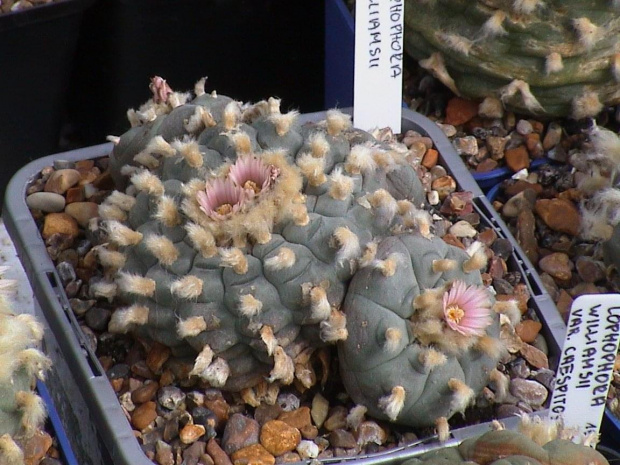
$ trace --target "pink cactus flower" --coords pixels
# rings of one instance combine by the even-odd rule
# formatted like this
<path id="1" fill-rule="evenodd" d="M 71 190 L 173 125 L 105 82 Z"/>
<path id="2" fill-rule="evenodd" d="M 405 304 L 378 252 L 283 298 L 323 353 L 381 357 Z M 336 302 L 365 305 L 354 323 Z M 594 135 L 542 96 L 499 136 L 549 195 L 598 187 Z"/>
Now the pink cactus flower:
<path id="1" fill-rule="evenodd" d="M 251 156 L 238 157 L 234 165 L 230 166 L 229 177 L 237 186 L 243 187 L 250 198 L 269 188 L 272 185 L 279 174 L 279 169 L 272 165 L 265 164 L 261 159 Z"/>
<path id="2" fill-rule="evenodd" d="M 206 215 L 215 220 L 222 220 L 227 218 L 238 211 L 243 205 L 246 199 L 246 194 L 243 188 L 234 184 L 230 179 L 219 179 L 219 178 L 207 183 L 205 190 L 197 192 L 197 200 L 201 209 Z"/>
<path id="3" fill-rule="evenodd" d="M 479 286 L 468 286 L 462 281 L 453 281 L 452 288 L 443 295 L 443 303 L 444 317 L 447 324 L 452 330 L 456 331 L 465 336 L 475 336 L 479 337 L 485 334 L 485 330 L 492 322 L 491 303 L 488 298 L 487 291 Z"/>
<path id="4" fill-rule="evenodd" d="M 164 79 L 158 76 L 151 77 L 151 82 L 149 88 L 153 94 L 153 99 L 154 103 L 167 103 L 169 97 L 173 92 Z"/>

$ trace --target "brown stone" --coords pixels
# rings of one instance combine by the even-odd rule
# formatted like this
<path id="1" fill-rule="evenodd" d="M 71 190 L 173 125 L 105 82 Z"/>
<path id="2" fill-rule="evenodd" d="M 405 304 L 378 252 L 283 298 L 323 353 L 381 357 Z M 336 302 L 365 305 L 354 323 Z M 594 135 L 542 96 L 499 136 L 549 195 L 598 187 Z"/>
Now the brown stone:
<path id="1" fill-rule="evenodd" d="M 439 195 L 440 200 L 444 200 L 448 195 L 456 190 L 456 182 L 452 176 L 446 175 L 447 176 L 442 176 L 432 181 L 431 186 L 432 189 L 437 191 Z"/>
<path id="2" fill-rule="evenodd" d="M 343 429 L 336 429 L 330 433 L 328 437 L 331 447 L 352 448 L 357 448 L 357 442 L 352 433 Z"/>
<path id="3" fill-rule="evenodd" d="M 90 159 L 86 159 L 88 160 L 80 160 L 75 162 L 75 169 L 80 172 L 86 172 L 90 170 L 94 167 L 94 160 Z"/>
<path id="4" fill-rule="evenodd" d="M 199 424 L 188 424 L 183 427 L 179 433 L 179 437 L 182 443 L 187 444 L 192 444 L 205 434 L 206 430 L 204 426 Z"/>
<path id="5" fill-rule="evenodd" d="M 278 456 L 295 449 L 301 440 L 301 434 L 299 430 L 280 420 L 271 420 L 262 426 L 260 434 L 260 442 L 266 450 L 274 456 Z"/>
<path id="6" fill-rule="evenodd" d="M 489 172 L 497 168 L 498 166 L 498 162 L 492 159 L 485 159 L 476 166 L 476 172 L 481 173 Z"/>
<path id="7" fill-rule="evenodd" d="M 54 234 L 62 234 L 71 238 L 74 239 L 79 235 L 79 227 L 77 221 L 69 215 L 63 212 L 64 213 L 51 213 L 45 216 L 42 234 L 43 239 L 47 239 Z"/>
<path id="8" fill-rule="evenodd" d="M 330 411 L 328 416 L 323 425 L 328 431 L 333 431 L 333 430 L 346 427 L 346 419 L 348 412 L 346 408 L 342 406 L 334 406 Z"/>
<path id="9" fill-rule="evenodd" d="M 95 180 L 101 175 L 99 168 L 95 167 L 93 167 L 93 168 L 87 171 L 81 172 L 81 177 L 79 183 L 79 185 L 83 186 L 87 184 L 91 184 Z"/>
<path id="10" fill-rule="evenodd" d="M 44 190 L 47 192 L 53 192 L 59 194 L 63 194 L 70 188 L 78 184 L 80 177 L 79 171 L 72 169 L 62 169 L 53 172 L 48 179 L 45 185 Z"/>
<path id="11" fill-rule="evenodd" d="M 233 465 L 275 465 L 275 457 L 271 454 L 260 444 L 256 444 L 244 448 L 237 451 L 231 455 Z"/>
<path id="12" fill-rule="evenodd" d="M 563 289 L 561 289 L 558 298 L 556 302 L 556 306 L 560 314 L 561 314 L 566 322 L 570 313 L 571 307 L 573 302 L 573 298 Z"/>
<path id="13" fill-rule="evenodd" d="M 508 137 L 494 136 L 488 136 L 486 140 L 486 146 L 490 154 L 492 159 L 495 161 L 503 158 L 506 144 L 509 139 Z"/>
<path id="14" fill-rule="evenodd" d="M 533 366 L 539 369 L 549 369 L 549 364 L 547 355 L 539 349 L 527 343 L 522 345 L 520 352 L 524 359 Z"/>
<path id="15" fill-rule="evenodd" d="M 216 428 L 228 420 L 229 416 L 230 406 L 220 393 L 218 393 L 211 396 L 211 395 L 206 396 L 204 402 L 204 406 L 209 409 L 216 415 L 217 421 Z"/>
<path id="16" fill-rule="evenodd" d="M 492 228 L 487 228 L 485 229 L 479 233 L 477 239 L 481 242 L 486 246 L 490 248 L 493 243 L 497 238 L 498 236 L 496 231 Z"/>
<path id="17" fill-rule="evenodd" d="M 214 438 L 211 438 L 207 443 L 206 450 L 208 454 L 213 460 L 215 465 L 232 465 L 232 462 L 229 457 L 220 446 Z"/>
<path id="18" fill-rule="evenodd" d="M 282 412 L 277 419 L 283 421 L 287 424 L 300 430 L 305 427 L 311 425 L 312 422 L 310 412 L 310 408 L 306 406 L 303 406 L 299 408 L 292 411 L 286 412 Z"/>
<path id="19" fill-rule="evenodd" d="M 300 428 L 300 431 L 303 438 L 309 440 L 313 440 L 317 438 L 319 433 L 318 428 L 314 425 L 310 424 Z"/>
<path id="20" fill-rule="evenodd" d="M 575 263 L 576 269 L 580 277 L 584 282 L 593 283 L 605 279 L 606 275 L 605 266 L 603 262 L 596 260 L 591 257 L 583 256 L 579 256 Z"/>
<path id="21" fill-rule="evenodd" d="M 259 442 L 260 426 L 256 420 L 239 413 L 235 413 L 230 418 L 226 424 L 222 438 L 222 447 L 226 453 L 230 454 L 243 448 Z"/>
<path id="22" fill-rule="evenodd" d="M 24 465 L 37 465 L 43 459 L 50 449 L 52 447 L 53 441 L 52 437 L 46 432 L 42 430 L 36 430 L 33 436 L 19 440 L 24 454 Z M 2 463 L 1 459 L 0 463 Z"/>
<path id="23" fill-rule="evenodd" d="M 65 212 L 76 220 L 78 224 L 84 228 L 86 228 L 90 220 L 98 216 L 98 205 L 93 202 L 74 202 L 68 204 L 65 208 Z"/>
<path id="24" fill-rule="evenodd" d="M 114 182 L 109 171 L 105 171 L 92 181 L 93 186 L 101 190 L 110 190 L 114 189 Z"/>
<path id="25" fill-rule="evenodd" d="M 565 282 L 570 280 L 572 276 L 572 264 L 567 254 L 559 252 L 552 253 L 540 259 L 538 263 L 540 269 L 546 272 L 555 279 L 561 282 Z"/>
<path id="26" fill-rule="evenodd" d="M 141 404 L 145 402 L 151 401 L 154 397 L 156 393 L 159 388 L 159 383 L 155 382 L 148 382 L 144 384 L 136 389 L 131 393 L 131 400 L 136 404 Z"/>
<path id="27" fill-rule="evenodd" d="M 545 223 L 552 230 L 576 236 L 579 232 L 581 223 L 581 216 L 578 210 L 572 202 L 568 200 L 555 198 L 556 199 L 540 199 L 535 202 L 535 212 Z"/>
<path id="28" fill-rule="evenodd" d="M 539 258 L 538 249 L 538 244 L 535 232 L 536 222 L 533 212 L 529 209 L 524 209 L 517 215 L 517 225 L 515 237 L 517 241 L 532 264 L 536 264 Z"/>
<path id="29" fill-rule="evenodd" d="M 530 166 L 530 161 L 529 154 L 525 146 L 518 146 L 518 147 L 506 150 L 505 153 L 505 160 L 506 164 L 513 172 L 517 172 Z"/>
<path id="30" fill-rule="evenodd" d="M 533 342 L 536 338 L 542 328 L 542 324 L 540 322 L 533 320 L 524 320 L 516 325 L 515 330 L 518 336 L 525 342 L 529 344 Z"/>
<path id="31" fill-rule="evenodd" d="M 544 150 L 541 141 L 540 134 L 534 132 L 527 135 L 525 140 L 527 149 L 529 153 L 532 158 L 541 158 L 544 154 Z"/>
<path id="32" fill-rule="evenodd" d="M 536 200 L 536 193 L 530 189 L 526 189 L 509 198 L 505 203 L 502 210 L 502 214 L 506 217 L 511 218 L 518 217 L 519 213 L 524 210 L 532 210 Z"/>
<path id="33" fill-rule="evenodd" d="M 516 180 L 505 187 L 504 191 L 507 196 L 514 196 L 527 189 L 531 189 L 538 195 L 542 192 L 543 188 L 541 184 L 535 183 L 531 183 L 527 181 L 523 180 Z"/>
<path id="34" fill-rule="evenodd" d="M 464 250 L 466 249 L 466 248 L 462 242 L 452 234 L 445 234 L 442 238 L 447 244 L 455 246 Z"/>
<path id="35" fill-rule="evenodd" d="M 469 121 L 476 116 L 477 116 L 479 103 L 475 101 L 465 99 L 458 97 L 453 97 L 448 102 L 446 110 L 446 116 L 444 120 L 444 124 L 450 124 L 456 126 L 461 125 Z"/>
<path id="36" fill-rule="evenodd" d="M 169 358 L 171 353 L 170 349 L 162 344 L 155 342 L 151 347 L 147 355 L 146 362 L 149 369 L 154 373 L 160 373 L 162 368 L 164 364 Z"/>
<path id="37" fill-rule="evenodd" d="M 437 163 L 438 159 L 438 151 L 434 149 L 430 148 L 432 149 L 428 149 L 423 157 L 422 161 L 422 165 L 428 169 L 430 169 L 434 167 Z"/>
<path id="38" fill-rule="evenodd" d="M 147 427 L 149 424 L 157 418 L 156 403 L 152 401 L 149 401 L 139 406 L 132 412 L 131 417 L 131 422 L 135 429 L 140 430 L 140 431 Z"/>
<path id="39" fill-rule="evenodd" d="M 529 300 L 531 296 L 529 291 L 527 287 L 524 283 L 517 283 L 513 289 L 513 293 L 517 300 L 519 308 L 520 308 L 523 314 L 527 311 L 527 305 Z"/>
<path id="40" fill-rule="evenodd" d="M 76 202 L 80 202 L 84 201 L 85 197 L 84 195 L 84 191 L 82 187 L 73 187 L 68 189 L 65 195 L 66 203 L 68 204 Z"/>

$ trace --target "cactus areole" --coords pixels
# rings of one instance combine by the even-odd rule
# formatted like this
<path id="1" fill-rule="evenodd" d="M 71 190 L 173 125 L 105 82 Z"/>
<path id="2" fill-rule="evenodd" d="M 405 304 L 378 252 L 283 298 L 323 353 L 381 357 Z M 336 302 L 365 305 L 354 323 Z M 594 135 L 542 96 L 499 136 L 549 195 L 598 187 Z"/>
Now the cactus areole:
<path id="1" fill-rule="evenodd" d="M 541 116 L 582 118 L 595 116 L 607 105 L 620 104 L 620 2 L 607 0 L 580 1 L 502 0 L 438 0 L 428 1 L 406 0 L 406 21 L 405 50 L 456 94 L 467 98 L 497 100 L 510 110 Z"/>
<path id="2" fill-rule="evenodd" d="M 325 121 L 300 125 L 297 112 L 281 113 L 279 100 L 270 99 L 249 106 L 204 90 L 204 80 L 189 94 L 168 92 L 161 80 L 153 80 L 154 98 L 128 116 L 134 127 L 117 139 L 110 161 L 113 176 L 124 189 L 113 192 L 100 207 L 109 242 L 97 254 L 109 278 L 90 287 L 95 295 L 111 298 L 117 295 L 128 305 L 114 312 L 109 329 L 115 332 L 133 331 L 171 347 L 175 353 L 196 356 L 191 373 L 210 385 L 241 392 L 246 402 L 257 403 L 263 394 L 295 381 L 309 389 L 316 381 L 308 355 L 328 344 L 337 343 L 346 387 L 355 401 L 365 405 L 376 416 L 411 425 L 426 425 L 465 409 L 487 382 L 499 356 L 498 321 L 491 292 L 482 285 L 479 269 L 487 264 L 482 244 L 476 242 L 465 252 L 432 235 L 430 214 L 425 210 L 424 191 L 405 146 L 392 140 L 381 142 L 368 133 L 351 127 L 349 116 L 334 110 L 327 112 Z"/>

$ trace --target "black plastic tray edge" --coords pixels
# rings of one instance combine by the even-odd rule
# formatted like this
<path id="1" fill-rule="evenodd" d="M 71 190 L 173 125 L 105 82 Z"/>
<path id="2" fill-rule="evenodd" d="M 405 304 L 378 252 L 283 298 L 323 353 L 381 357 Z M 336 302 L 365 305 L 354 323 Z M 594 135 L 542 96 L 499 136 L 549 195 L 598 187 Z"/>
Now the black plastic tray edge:
<path id="1" fill-rule="evenodd" d="M 60 286 L 56 271 L 25 202 L 25 190 L 28 183 L 46 166 L 52 165 L 54 160 L 68 160 L 73 161 L 95 158 L 107 155 L 111 152 L 112 144 L 103 144 L 49 156 L 33 161 L 15 174 L 8 186 L 4 204 L 4 221 L 32 285 L 35 296 L 42 304 L 43 311 L 50 327 L 58 339 L 62 352 L 69 360 L 73 375 L 82 390 L 86 390 L 84 398 L 94 402 L 91 414 L 101 429 L 100 434 L 115 464 L 122 465 L 153 465 L 143 453 L 131 431 L 116 397 L 96 357 L 90 351 L 83 335 L 70 309 L 66 295 Z M 431 137 L 443 161 L 461 189 L 473 192 L 480 211 L 480 205 L 484 206 L 483 214 L 502 230 L 501 234 L 512 242 L 517 254 L 520 249 L 500 218 L 494 211 L 449 141 L 437 125 L 422 115 L 407 109 L 403 109 L 403 130 L 412 129 L 417 130 Z M 552 324 L 550 335 L 554 346 L 560 347 L 563 339 L 563 320 L 557 321 L 553 314 L 560 315 L 550 299 L 544 292 L 534 297 L 537 314 L 545 322 Z M 352 462 L 361 465 L 378 465 L 402 460 L 416 456 L 434 447 L 444 447 L 442 443 L 386 453 L 355 457 Z M 482 434 L 491 428 L 489 422 L 458 429 L 452 432 L 453 442 L 457 443 L 465 438 Z M 324 111 L 301 115 L 300 122 L 315 121 L 324 118 Z M 510 425 L 515 420 L 503 420 Z M 562 338 L 556 338 L 562 332 Z M 544 415 L 544 410 L 537 413 Z M 342 110 L 350 113 L 350 109 Z"/>

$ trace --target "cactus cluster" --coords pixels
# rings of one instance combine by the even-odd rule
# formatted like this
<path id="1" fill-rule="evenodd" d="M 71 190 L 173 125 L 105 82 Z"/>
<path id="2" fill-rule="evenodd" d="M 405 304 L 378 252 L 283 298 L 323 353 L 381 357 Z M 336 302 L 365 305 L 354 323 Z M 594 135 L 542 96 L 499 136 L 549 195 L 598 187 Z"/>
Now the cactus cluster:
<path id="1" fill-rule="evenodd" d="M 12 285 L 10 280 L 0 280 L 0 465 L 23 465 L 25 456 L 20 445 L 21 440 L 31 437 L 42 425 L 46 417 L 46 411 L 43 401 L 34 391 L 35 379 L 43 379 L 51 361 L 35 347 L 43 337 L 43 326 L 31 315 L 25 314 L 16 315 L 12 311 L 6 292 Z"/>
<path id="2" fill-rule="evenodd" d="M 476 437 L 468 438 L 456 447 L 447 447 L 429 452 L 419 457 L 407 460 L 400 465 L 457 465 L 461 464 L 480 465 L 542 465 L 546 464 L 565 465 L 608 465 L 609 463 L 604 456 L 593 448 L 596 444 L 596 438 L 583 436 L 553 421 L 531 418 L 526 415 L 522 417 L 518 430 L 506 430 L 499 422 L 494 422 L 495 429 Z"/>
<path id="3" fill-rule="evenodd" d="M 369 133 L 351 127 L 349 116 L 332 109 L 324 121 L 303 124 L 295 111 L 283 114 L 276 98 L 250 105 L 204 91 L 204 81 L 198 82 L 192 95 L 173 92 L 162 79 L 152 79 L 153 97 L 137 111 L 129 110 L 134 127 L 114 141 L 116 143 L 109 164 L 119 185 L 130 185 L 114 192 L 100 206 L 108 243 L 97 248 L 107 278 L 91 285 L 95 297 L 120 298 L 128 305 L 114 312 L 109 326 L 110 332 L 135 332 L 169 346 L 177 354 L 197 353 L 191 374 L 214 386 L 241 392 L 247 402 L 275 401 L 279 386 L 295 383 L 309 389 L 317 380 L 309 355 L 326 344 L 338 343 L 346 388 L 357 402 L 367 404 L 372 413 L 404 424 L 433 424 L 436 419 L 464 409 L 486 383 L 502 349 L 497 337 L 499 323 L 491 292 L 482 285 L 479 270 L 487 264 L 482 244 L 474 243 L 467 253 L 447 244 L 432 234 L 432 219 L 424 207 L 424 191 L 407 149 L 392 138 L 378 140 Z M 442 408 L 419 407 L 442 396 Z M 514 302 L 495 307 L 499 312 L 517 309 Z M 359 368 L 381 364 L 380 371 Z"/>
<path id="4" fill-rule="evenodd" d="M 405 44 L 406 51 L 456 94 L 473 99 L 485 99 L 483 109 L 489 114 L 502 105 L 519 112 L 540 115 L 580 118 L 597 115 L 605 106 L 620 103 L 620 2 L 613 0 L 578 1 L 504 0 L 437 0 L 429 1 L 407 0 Z"/>

